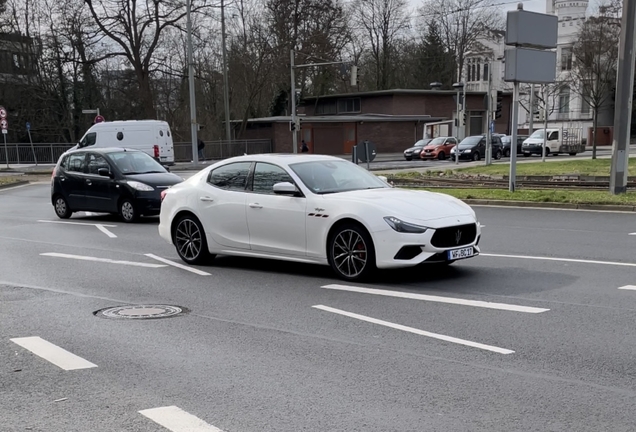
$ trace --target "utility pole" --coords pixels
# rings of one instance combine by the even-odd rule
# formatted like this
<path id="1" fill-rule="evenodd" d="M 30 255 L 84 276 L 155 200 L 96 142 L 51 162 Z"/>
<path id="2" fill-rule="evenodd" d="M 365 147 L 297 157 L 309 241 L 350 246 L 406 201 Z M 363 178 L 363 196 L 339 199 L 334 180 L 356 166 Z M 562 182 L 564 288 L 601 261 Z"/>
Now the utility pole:
<path id="1" fill-rule="evenodd" d="M 548 119 L 549 115 L 548 106 L 548 93 L 547 86 L 543 84 L 543 94 L 544 104 L 543 113 L 544 129 L 542 149 L 542 162 L 545 162 L 546 155 L 547 139 Z"/>
<path id="2" fill-rule="evenodd" d="M 509 191 L 513 193 L 516 189 L 516 162 L 517 154 L 516 147 L 518 131 L 518 120 L 519 98 L 519 82 L 515 81 L 514 83 L 513 98 L 513 112 L 511 138 L 510 166 L 509 183 Z M 512 147 L 514 144 L 514 151 L 512 151 Z"/>
<path id="3" fill-rule="evenodd" d="M 191 7 L 191 0 L 186 0 L 187 12 L 187 47 L 188 63 L 189 85 L 190 110 L 191 120 L 191 134 L 193 163 L 197 166 L 199 162 L 198 157 L 198 148 L 197 131 L 198 127 L 196 117 L 195 83 L 194 78 L 194 62 L 193 57 L 192 34 Z"/>
<path id="4" fill-rule="evenodd" d="M 225 117 L 226 135 L 226 139 L 228 142 L 228 146 L 231 146 L 231 130 L 230 119 L 229 96 L 229 86 L 228 77 L 227 60 L 226 37 L 225 14 L 224 0 L 221 0 L 221 14 L 222 36 L 222 57 L 223 67 L 224 89 L 224 101 Z M 228 156 L 232 153 L 228 152 Z"/>
<path id="5" fill-rule="evenodd" d="M 610 192 L 614 194 L 619 194 L 627 192 L 630 130 L 631 126 L 632 98 L 634 82 L 635 55 L 634 46 L 636 34 L 636 0 L 623 0 L 620 41 L 616 92 L 613 149 L 611 165 Z"/>
<path id="6" fill-rule="evenodd" d="M 486 121 L 487 130 L 486 135 L 486 165 L 490 165 L 492 162 L 492 133 L 490 125 L 491 121 L 492 114 L 492 100 L 491 95 L 492 79 L 491 68 L 492 64 L 490 63 L 488 64 L 487 91 L 487 95 L 486 95 L 488 103 L 487 102 Z"/>
<path id="7" fill-rule="evenodd" d="M 533 131 L 534 113 L 534 84 L 530 84 L 530 96 L 529 107 L 530 105 L 529 114 L 529 131 L 528 135 L 532 135 Z M 512 152 L 512 148 L 511 146 L 511 150 Z"/>
<path id="8" fill-rule="evenodd" d="M 295 54 L 294 50 L 290 50 L 290 64 L 291 86 L 291 107 L 292 139 L 293 153 L 298 153 L 298 139 L 296 127 L 297 122 L 296 115 L 296 99 L 295 76 Z"/>

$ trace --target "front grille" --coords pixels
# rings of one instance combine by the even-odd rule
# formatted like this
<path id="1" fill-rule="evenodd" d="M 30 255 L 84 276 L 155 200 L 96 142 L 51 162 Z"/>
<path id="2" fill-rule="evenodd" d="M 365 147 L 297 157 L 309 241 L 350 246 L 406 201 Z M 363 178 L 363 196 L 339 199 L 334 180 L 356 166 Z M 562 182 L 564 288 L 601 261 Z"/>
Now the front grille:
<path id="1" fill-rule="evenodd" d="M 440 248 L 445 248 L 466 245 L 472 243 L 475 239 L 477 230 L 476 228 L 476 224 L 468 224 L 457 226 L 437 229 L 434 234 L 431 240 L 431 244 L 435 247 Z"/>

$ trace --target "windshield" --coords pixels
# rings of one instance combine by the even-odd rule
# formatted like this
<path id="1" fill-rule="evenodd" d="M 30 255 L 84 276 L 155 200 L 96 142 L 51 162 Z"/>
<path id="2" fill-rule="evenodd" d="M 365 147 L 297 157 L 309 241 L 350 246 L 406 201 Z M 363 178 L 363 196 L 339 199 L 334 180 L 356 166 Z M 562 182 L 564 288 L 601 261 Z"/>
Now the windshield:
<path id="1" fill-rule="evenodd" d="M 321 161 L 302 162 L 290 165 L 290 167 L 313 193 L 320 194 L 335 193 L 358 190 L 384 188 L 390 187 L 380 179 L 366 170 L 348 161 L 319 160 Z"/>
<path id="2" fill-rule="evenodd" d="M 109 158 L 113 161 L 114 165 L 125 175 L 155 173 L 165 173 L 167 172 L 165 168 L 146 153 L 138 151 L 123 151 L 119 152 L 108 153 Z"/>
<path id="3" fill-rule="evenodd" d="M 430 143 L 431 139 L 425 139 L 417 141 L 414 145 L 414 147 L 422 147 Z"/>
<path id="4" fill-rule="evenodd" d="M 446 139 L 445 137 L 439 137 L 434 139 L 427 145 L 432 146 L 438 146 L 443 145 Z"/>
<path id="5" fill-rule="evenodd" d="M 530 137 L 531 138 L 541 138 L 541 140 L 544 136 L 544 130 L 542 129 L 543 130 L 538 130 L 533 133 Z"/>
<path id="6" fill-rule="evenodd" d="M 467 148 L 472 147 L 478 144 L 484 138 L 481 136 L 472 136 L 466 138 L 460 142 L 459 147 L 462 148 Z"/>
<path id="7" fill-rule="evenodd" d="M 501 139 L 502 143 L 506 144 L 511 142 L 511 137 L 509 136 L 503 136 L 505 137 L 501 137 Z"/>

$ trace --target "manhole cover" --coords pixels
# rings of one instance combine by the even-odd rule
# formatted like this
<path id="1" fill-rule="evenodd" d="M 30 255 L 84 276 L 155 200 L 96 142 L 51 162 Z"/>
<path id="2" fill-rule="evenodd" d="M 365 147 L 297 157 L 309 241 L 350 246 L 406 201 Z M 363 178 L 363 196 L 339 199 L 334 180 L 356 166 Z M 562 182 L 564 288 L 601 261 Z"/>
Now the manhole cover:
<path id="1" fill-rule="evenodd" d="M 108 308 L 96 311 L 94 314 L 99 317 L 111 319 L 151 319 L 168 318 L 187 312 L 185 308 L 177 306 L 163 305 L 128 305 Z"/>

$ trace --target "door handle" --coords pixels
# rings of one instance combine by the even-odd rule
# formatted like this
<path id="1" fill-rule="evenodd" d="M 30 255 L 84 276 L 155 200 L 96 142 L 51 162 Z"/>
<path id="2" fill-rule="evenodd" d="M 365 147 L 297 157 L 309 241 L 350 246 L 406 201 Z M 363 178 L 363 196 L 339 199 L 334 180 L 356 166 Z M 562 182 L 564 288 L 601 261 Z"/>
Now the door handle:
<path id="1" fill-rule="evenodd" d="M 93 184 L 92 183 L 90 179 L 86 179 L 86 183 L 89 185 Z"/>
<path id="2" fill-rule="evenodd" d="M 214 200 L 213 198 L 206 196 L 202 197 L 200 197 L 200 201 L 207 202 L 213 202 Z"/>
<path id="3" fill-rule="evenodd" d="M 250 208 L 259 209 L 263 207 L 260 204 L 256 203 L 250 203 L 249 206 Z"/>

